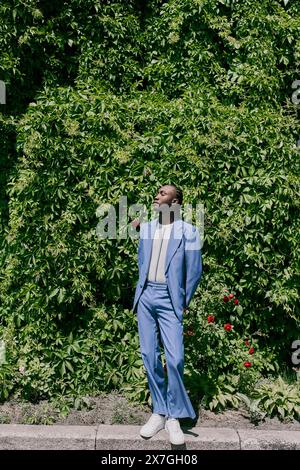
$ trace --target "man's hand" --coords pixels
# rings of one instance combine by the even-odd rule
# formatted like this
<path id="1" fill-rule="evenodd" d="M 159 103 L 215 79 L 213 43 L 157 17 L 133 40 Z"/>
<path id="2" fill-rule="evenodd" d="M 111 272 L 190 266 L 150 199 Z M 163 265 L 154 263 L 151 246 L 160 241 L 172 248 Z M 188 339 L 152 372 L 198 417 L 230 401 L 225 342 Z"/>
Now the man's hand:
<path id="1" fill-rule="evenodd" d="M 140 221 L 137 217 L 137 219 L 134 219 L 131 223 L 132 227 L 136 228 L 140 228 Z"/>
<path id="2" fill-rule="evenodd" d="M 184 314 L 188 314 L 189 313 L 189 309 L 188 308 L 184 308 L 183 312 Z"/>

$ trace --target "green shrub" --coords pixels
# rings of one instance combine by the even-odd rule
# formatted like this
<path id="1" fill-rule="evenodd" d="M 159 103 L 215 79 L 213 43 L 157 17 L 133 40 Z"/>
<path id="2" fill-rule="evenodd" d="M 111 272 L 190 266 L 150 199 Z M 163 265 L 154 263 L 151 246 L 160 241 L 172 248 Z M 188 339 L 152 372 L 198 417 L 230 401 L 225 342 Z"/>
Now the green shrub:
<path id="1" fill-rule="evenodd" d="M 137 275 L 136 253 L 137 240 L 126 238 L 100 240 L 96 233 L 98 207 L 103 201 L 117 208 L 120 196 L 127 195 L 128 205 L 139 202 L 149 207 L 158 185 L 174 181 L 183 188 L 184 202 L 205 204 L 205 225 L 203 252 L 203 278 L 195 296 L 196 334 L 187 346 L 187 369 L 196 395 L 205 389 L 196 378 L 201 375 L 216 394 L 206 394 L 208 400 L 226 393 L 217 403 L 228 403 L 229 396 L 252 388 L 259 374 L 277 373 L 282 365 L 290 367 L 291 345 L 299 330 L 298 247 L 299 219 L 299 149 L 294 145 L 299 134 L 298 109 L 291 101 L 293 79 L 298 79 L 300 10 L 297 2 L 246 0 L 242 2 L 183 0 L 136 2 L 77 0 L 66 2 L 15 2 L 11 11 L 11 2 L 4 0 L 0 8 L 0 79 L 6 81 L 9 91 L 7 108 L 0 110 L 0 167 L 7 170 L 0 180 L 0 321 L 2 337 L 8 335 L 8 365 L 2 371 L 2 398 L 13 392 L 32 400 L 56 396 L 77 397 L 103 390 L 142 382 L 143 373 L 138 348 L 136 319 L 131 310 Z M 241 302 L 229 312 L 221 302 L 224 288 L 234 293 Z M 245 368 L 248 356 L 243 343 L 246 334 L 256 349 L 252 367 Z M 225 322 L 235 325 L 231 332 L 223 330 Z M 215 324 L 206 324 L 208 315 L 216 316 Z M 141 400 L 148 400 L 145 389 L 141 387 Z"/>
<path id="2" fill-rule="evenodd" d="M 249 330 L 245 330 L 243 323 L 243 308 L 239 300 L 231 293 L 232 299 L 228 298 L 229 292 L 223 291 L 214 301 L 214 315 L 202 314 L 198 299 L 193 301 L 185 319 L 185 354 L 188 383 L 191 390 L 201 396 L 203 404 L 213 410 L 219 410 L 229 406 L 237 407 L 240 403 L 236 393 L 251 393 L 258 379 L 262 376 L 278 371 L 275 348 L 267 347 L 261 348 L 259 338 L 259 331 L 252 334 Z"/>
<path id="3" fill-rule="evenodd" d="M 270 416 L 277 416 L 282 419 L 289 418 L 300 419 L 300 380 L 296 381 L 292 384 L 287 383 L 281 376 L 257 387 L 253 395 L 259 407 Z"/>
<path id="4" fill-rule="evenodd" d="M 7 359 L 9 363 L 6 367 L 1 366 L 0 372 L 3 376 L 2 388 L 0 390 L 4 398 L 8 398 L 8 392 L 14 393 L 16 397 L 34 401 L 45 399 L 80 397 L 89 394 L 97 394 L 100 390 L 109 391 L 141 376 L 141 369 L 142 361 L 139 355 L 137 334 L 135 330 L 137 327 L 130 311 L 114 306 L 106 312 L 99 308 L 94 309 L 93 314 L 87 322 L 85 329 L 80 327 L 75 333 L 64 334 L 52 323 L 51 327 L 42 319 L 34 323 L 30 323 L 21 329 L 15 328 L 13 342 L 6 341 Z"/>

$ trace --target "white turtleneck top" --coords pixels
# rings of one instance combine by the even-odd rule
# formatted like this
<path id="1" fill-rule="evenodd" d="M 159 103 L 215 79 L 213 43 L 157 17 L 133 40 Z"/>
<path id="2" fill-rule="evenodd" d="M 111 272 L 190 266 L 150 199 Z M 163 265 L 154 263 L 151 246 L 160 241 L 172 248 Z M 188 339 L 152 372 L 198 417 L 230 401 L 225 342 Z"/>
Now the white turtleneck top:
<path id="1" fill-rule="evenodd" d="M 167 224 L 160 224 L 158 221 L 157 226 L 152 243 L 152 251 L 147 280 L 151 281 L 165 283 L 166 283 L 165 274 L 165 265 L 167 250 L 173 223 Z"/>

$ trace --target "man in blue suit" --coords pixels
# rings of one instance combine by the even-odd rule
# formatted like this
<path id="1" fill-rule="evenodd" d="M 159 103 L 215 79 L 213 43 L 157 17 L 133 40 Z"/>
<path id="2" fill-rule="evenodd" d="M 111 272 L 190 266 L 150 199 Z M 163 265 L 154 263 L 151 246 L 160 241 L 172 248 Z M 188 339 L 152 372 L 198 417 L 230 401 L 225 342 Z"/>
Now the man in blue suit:
<path id="1" fill-rule="evenodd" d="M 154 210 L 159 212 L 159 217 L 150 221 L 141 224 L 138 255 L 139 279 L 136 288 L 133 306 L 133 311 L 137 311 L 138 327 L 141 353 L 147 376 L 152 402 L 152 414 L 150 418 L 140 431 L 142 437 L 149 438 L 164 428 L 168 431 L 171 444 L 177 445 L 184 444 L 184 436 L 177 418 L 189 417 L 194 419 L 196 415 L 186 391 L 183 382 L 184 358 L 183 333 L 183 315 L 190 302 L 199 283 L 202 273 L 202 262 L 200 236 L 197 227 L 183 221 L 180 217 L 180 207 L 182 203 L 182 192 L 176 185 L 165 185 L 160 188 L 154 200 Z M 159 339 L 161 340 L 165 353 L 168 378 L 168 384 L 166 389 L 164 371 L 161 358 Z"/>

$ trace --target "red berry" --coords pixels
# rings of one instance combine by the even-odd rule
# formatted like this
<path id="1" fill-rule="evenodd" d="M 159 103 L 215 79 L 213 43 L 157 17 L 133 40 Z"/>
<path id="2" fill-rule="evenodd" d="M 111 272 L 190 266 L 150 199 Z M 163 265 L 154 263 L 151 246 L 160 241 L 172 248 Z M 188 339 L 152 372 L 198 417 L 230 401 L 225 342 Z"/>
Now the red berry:
<path id="1" fill-rule="evenodd" d="M 252 366 L 252 363 L 247 361 L 245 363 L 244 361 L 244 366 L 247 368 Z"/>
<path id="2" fill-rule="evenodd" d="M 234 302 L 235 305 L 238 305 L 239 301 L 238 299 L 235 299 Z"/>
<path id="3" fill-rule="evenodd" d="M 248 346 L 250 345 L 250 343 L 248 339 L 245 339 L 244 342 L 245 345 Z"/>
<path id="4" fill-rule="evenodd" d="M 234 296 L 235 295 L 231 293 L 230 295 L 229 293 L 229 299 L 232 299 Z"/>
<path id="5" fill-rule="evenodd" d="M 229 300 L 230 299 L 226 296 L 224 296 L 223 299 L 224 302 L 228 302 Z"/>
<path id="6" fill-rule="evenodd" d="M 253 354 L 254 352 L 254 347 L 251 347 L 249 350 L 249 354 Z"/>
<path id="7" fill-rule="evenodd" d="M 232 329 L 232 325 L 230 323 L 226 323 L 224 326 L 224 329 L 227 331 L 231 331 Z"/>
<path id="8" fill-rule="evenodd" d="M 213 323 L 215 320 L 215 316 L 211 315 L 208 315 L 207 319 L 208 323 Z"/>

